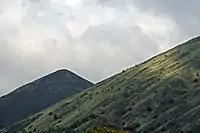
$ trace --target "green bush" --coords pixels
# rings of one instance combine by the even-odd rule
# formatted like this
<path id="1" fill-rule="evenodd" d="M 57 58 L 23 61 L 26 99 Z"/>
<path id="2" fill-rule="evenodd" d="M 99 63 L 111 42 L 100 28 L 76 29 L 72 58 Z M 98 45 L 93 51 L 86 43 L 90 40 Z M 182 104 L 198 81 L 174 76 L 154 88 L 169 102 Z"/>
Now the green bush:
<path id="1" fill-rule="evenodd" d="M 48 116 L 49 114 L 49 116 L 53 115 L 53 112 L 49 112 Z"/>
<path id="2" fill-rule="evenodd" d="M 53 117 L 54 121 L 58 119 L 58 115 L 56 114 L 55 113 Z"/>

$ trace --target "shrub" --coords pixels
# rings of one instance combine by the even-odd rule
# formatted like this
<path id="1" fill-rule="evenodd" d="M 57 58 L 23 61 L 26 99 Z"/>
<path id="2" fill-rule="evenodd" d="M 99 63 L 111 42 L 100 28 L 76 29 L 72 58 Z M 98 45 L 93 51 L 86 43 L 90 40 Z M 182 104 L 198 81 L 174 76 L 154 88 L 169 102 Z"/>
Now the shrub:
<path id="1" fill-rule="evenodd" d="M 32 125 L 31 125 L 27 128 L 30 129 L 34 126 Z"/>
<path id="2" fill-rule="evenodd" d="M 153 116 L 153 120 L 154 119 L 158 118 L 158 115 L 154 115 L 156 116 Z"/>
<path id="3" fill-rule="evenodd" d="M 122 122 L 123 127 L 125 124 L 126 126 L 126 122 Z"/>
<path id="4" fill-rule="evenodd" d="M 198 82 L 198 79 L 194 79 L 193 81 L 194 83 Z"/>
<path id="5" fill-rule="evenodd" d="M 128 111 L 131 111 L 132 109 L 132 107 L 130 107 L 129 106 Z"/>
<path id="6" fill-rule="evenodd" d="M 124 127 L 123 130 L 131 131 L 135 131 L 135 128 L 133 127 Z"/>
<path id="7" fill-rule="evenodd" d="M 61 123 L 63 121 L 59 120 L 58 123 Z"/>
<path id="8" fill-rule="evenodd" d="M 138 128 L 142 125 L 138 122 L 134 124 L 135 129 L 136 128 Z"/>
<path id="9" fill-rule="evenodd" d="M 148 107 L 147 110 L 148 111 L 150 112 L 153 111 L 153 107 Z"/>
<path id="10" fill-rule="evenodd" d="M 160 127 L 161 125 L 161 123 L 157 123 L 157 127 Z"/>
<path id="11" fill-rule="evenodd" d="M 102 107 L 105 107 L 106 105 L 107 104 L 102 104 Z"/>
<path id="12" fill-rule="evenodd" d="M 198 71 L 197 76 L 200 76 Z"/>
<path id="13" fill-rule="evenodd" d="M 129 95 L 126 91 L 123 95 L 125 96 L 123 97 L 129 97 Z"/>
<path id="14" fill-rule="evenodd" d="M 49 116 L 53 115 L 53 112 L 49 112 L 48 116 L 49 114 Z"/>
<path id="15" fill-rule="evenodd" d="M 150 126 L 150 130 L 152 131 L 156 129 L 152 126 Z"/>
<path id="16" fill-rule="evenodd" d="M 97 114 L 96 116 L 93 112 L 90 116 L 91 119 L 93 119 L 97 118 Z"/>
<path id="17" fill-rule="evenodd" d="M 58 115 L 56 114 L 55 113 L 53 117 L 54 121 L 58 119 Z"/>
<path id="18" fill-rule="evenodd" d="M 166 128 L 162 128 L 161 130 L 162 132 L 166 132 Z"/>
<path id="19" fill-rule="evenodd" d="M 174 103 L 174 99 L 170 98 L 172 99 L 169 99 L 169 103 Z"/>
<path id="20" fill-rule="evenodd" d="M 102 114 L 106 114 L 105 111 L 102 111 L 101 115 Z"/>
<path id="21" fill-rule="evenodd" d="M 161 105 L 165 105 L 165 102 L 163 101 L 160 102 Z"/>

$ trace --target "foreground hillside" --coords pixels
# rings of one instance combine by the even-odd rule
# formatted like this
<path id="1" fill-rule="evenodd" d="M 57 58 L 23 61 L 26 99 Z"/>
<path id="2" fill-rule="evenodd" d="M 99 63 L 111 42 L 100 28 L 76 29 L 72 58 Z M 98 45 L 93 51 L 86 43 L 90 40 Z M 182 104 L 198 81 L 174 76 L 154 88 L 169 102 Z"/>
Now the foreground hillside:
<path id="1" fill-rule="evenodd" d="M 92 83 L 67 70 L 59 70 L 42 78 L 21 87 L 12 92 L 7 95 L 0 97 L 0 129 L 23 119 L 40 111 L 54 104 L 64 98 L 68 97 L 85 89 L 92 85 Z"/>
<path id="2" fill-rule="evenodd" d="M 87 128 L 96 126 L 100 127 L 102 126 L 119 128 L 129 130 L 134 130 L 146 132 L 169 132 L 173 133 L 178 132 L 198 132 L 200 125 L 200 87 L 199 89 L 200 81 L 200 36 L 187 42 L 175 48 L 157 56 L 141 64 L 123 71 L 122 72 L 99 83 L 87 90 L 71 98 L 65 99 L 44 111 L 37 114 L 13 126 L 6 131 L 9 133 L 16 131 L 43 133 L 58 132 L 60 133 L 65 132 L 84 132 Z"/>

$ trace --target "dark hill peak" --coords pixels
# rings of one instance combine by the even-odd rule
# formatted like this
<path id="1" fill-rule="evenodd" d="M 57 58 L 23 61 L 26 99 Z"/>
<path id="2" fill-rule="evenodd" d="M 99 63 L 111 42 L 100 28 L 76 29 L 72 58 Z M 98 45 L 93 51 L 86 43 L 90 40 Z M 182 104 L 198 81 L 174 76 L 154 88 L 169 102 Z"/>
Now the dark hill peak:
<path id="1" fill-rule="evenodd" d="M 79 78 L 84 80 L 83 78 L 75 73 L 70 71 L 66 69 L 59 69 L 61 70 L 57 70 L 39 79 L 36 81 L 47 80 L 65 80 L 66 83 L 66 79 L 67 80 L 71 82 L 73 82 L 71 81 L 75 82 L 77 78 L 78 80 Z"/>
<path id="2" fill-rule="evenodd" d="M 76 74 L 66 69 L 60 69 L 58 70 L 57 70 L 49 74 L 50 75 L 62 75 L 71 74 L 75 75 Z"/>
<path id="3" fill-rule="evenodd" d="M 62 69 L 61 69 L 45 76 L 32 82 L 22 86 L 10 93 L 4 96 L 0 97 L 0 129 L 2 125 L 3 126 L 7 126 L 21 120 L 27 117 L 28 116 L 38 112 L 54 104 L 64 98 L 66 98 L 73 95 L 86 89 L 92 85 L 92 83 L 73 73 L 68 70 Z"/>

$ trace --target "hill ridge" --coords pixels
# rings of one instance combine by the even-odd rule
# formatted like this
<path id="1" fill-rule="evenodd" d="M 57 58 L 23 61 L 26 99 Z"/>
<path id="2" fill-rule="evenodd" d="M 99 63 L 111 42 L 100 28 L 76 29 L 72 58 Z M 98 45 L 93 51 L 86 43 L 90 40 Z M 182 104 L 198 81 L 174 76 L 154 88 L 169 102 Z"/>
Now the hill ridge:
<path id="1" fill-rule="evenodd" d="M 54 104 L 64 98 L 68 97 L 84 90 L 92 85 L 92 83 L 86 80 L 74 73 L 68 70 L 62 69 L 61 69 L 46 75 L 38 79 L 24 85 L 18 88 L 4 96 L 0 97 L 0 128 L 6 126 L 7 126 L 25 118 L 30 115 L 34 114 Z"/>

